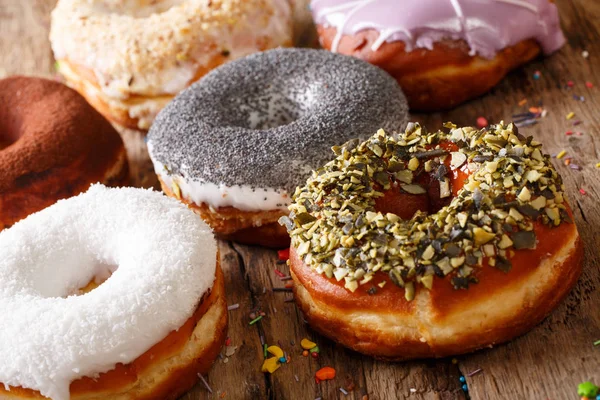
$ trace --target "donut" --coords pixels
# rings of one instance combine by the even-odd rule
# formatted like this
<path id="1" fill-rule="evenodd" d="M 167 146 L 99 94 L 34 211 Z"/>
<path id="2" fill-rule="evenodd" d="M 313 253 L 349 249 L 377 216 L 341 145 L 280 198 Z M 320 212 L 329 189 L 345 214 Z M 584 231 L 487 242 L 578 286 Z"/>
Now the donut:
<path id="1" fill-rule="evenodd" d="M 94 184 L 86 193 L 57 203 L 0 232 L 0 296 L 3 324 L 0 334 L 0 398 L 5 399 L 43 399 L 61 400 L 102 399 L 120 400 L 151 399 L 176 399 L 196 383 L 199 374 L 206 373 L 217 356 L 226 335 L 227 315 L 223 276 L 218 263 L 216 242 L 208 226 L 192 214 L 184 205 L 155 191 L 131 188 L 116 189 Z"/>
<path id="2" fill-rule="evenodd" d="M 60 0 L 52 13 L 50 35 L 51 45 L 61 73 L 69 84 L 77 90 L 98 110 L 110 120 L 132 129 L 147 130 L 158 112 L 179 92 L 217 66 L 255 52 L 281 46 L 291 46 L 293 30 L 289 0 L 226 0 L 198 1 L 194 0 L 156 1 Z"/>
<path id="3" fill-rule="evenodd" d="M 532 138 L 521 135 L 513 124 L 500 123 L 481 130 L 447 124 L 448 130 L 431 133 L 415 123 L 396 137 L 381 130 L 364 143 L 344 145 L 337 149 L 336 158 L 317 171 L 294 194 L 289 216 L 280 219 L 291 234 L 290 267 L 296 301 L 313 329 L 358 352 L 383 359 L 395 360 L 456 355 L 504 342 L 528 331 L 548 314 L 575 284 L 582 267 L 582 245 L 564 194 L 564 186 L 548 155 L 542 153 L 541 144 Z"/>
<path id="4" fill-rule="evenodd" d="M 98 182 L 113 186 L 126 185 L 129 177 L 126 153 L 121 137 L 110 124 L 75 91 L 55 81 L 38 78 L 16 76 L 0 80 L 0 168 L 0 230 L 10 226 L 21 219 L 52 204 L 60 199 L 76 195 L 88 189 L 90 184 Z"/>
<path id="5" fill-rule="evenodd" d="M 381 67 L 397 79 L 407 97 L 411 110 L 431 111 L 451 108 L 485 93 L 501 81 L 508 72 L 538 56 L 542 52 L 547 55 L 556 51 L 565 43 L 556 6 L 547 0 L 417 0 L 403 1 L 401 6 L 394 0 L 312 0 L 311 5 L 321 44 L 326 49 L 360 58 Z"/>
<path id="6" fill-rule="evenodd" d="M 189 204 L 213 229 L 218 236 L 243 243 L 274 247 L 288 247 L 290 238 L 277 221 L 286 214 L 290 193 L 309 176 L 310 170 L 327 161 L 332 145 L 361 135 L 365 138 L 381 126 L 392 130 L 405 125 L 407 116 L 405 99 L 396 82 L 384 72 L 360 60 L 320 50 L 304 49 L 277 49 L 246 57 L 218 68 L 178 96 L 159 114 L 148 135 L 148 149 L 164 192 Z"/>

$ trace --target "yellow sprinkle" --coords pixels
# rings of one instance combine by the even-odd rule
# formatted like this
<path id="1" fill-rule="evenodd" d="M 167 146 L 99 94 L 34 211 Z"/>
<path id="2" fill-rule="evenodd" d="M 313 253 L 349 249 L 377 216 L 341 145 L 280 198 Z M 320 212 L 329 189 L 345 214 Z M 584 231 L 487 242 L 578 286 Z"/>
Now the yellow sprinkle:
<path id="1" fill-rule="evenodd" d="M 566 154 L 567 152 L 564 150 L 561 151 L 561 152 L 557 154 L 556 158 L 559 159 L 563 158 Z"/>
<path id="2" fill-rule="evenodd" d="M 274 372 L 281 366 L 278 362 L 278 358 L 277 357 L 273 357 L 268 359 L 264 360 L 261 370 L 263 372 L 273 373 Z"/>
<path id="3" fill-rule="evenodd" d="M 278 358 L 280 358 L 284 356 L 284 353 L 280 347 L 274 345 L 269 347 L 268 346 L 267 350 L 269 353 Z"/>
<path id="4" fill-rule="evenodd" d="M 566 119 L 568 120 L 572 119 L 575 115 L 575 113 L 573 112 L 571 112 L 566 115 Z"/>
<path id="5" fill-rule="evenodd" d="M 301 347 L 306 350 L 309 350 L 315 347 L 316 345 L 317 344 L 313 342 L 308 339 L 304 338 L 301 342 Z"/>
<path id="6" fill-rule="evenodd" d="M 600 168 L 600 163 L 599 161 L 596 165 L 597 168 Z"/>
<path id="7" fill-rule="evenodd" d="M 184 53 L 179 53 L 176 55 L 176 59 L 179 61 L 186 61 L 187 59 L 187 55 Z"/>

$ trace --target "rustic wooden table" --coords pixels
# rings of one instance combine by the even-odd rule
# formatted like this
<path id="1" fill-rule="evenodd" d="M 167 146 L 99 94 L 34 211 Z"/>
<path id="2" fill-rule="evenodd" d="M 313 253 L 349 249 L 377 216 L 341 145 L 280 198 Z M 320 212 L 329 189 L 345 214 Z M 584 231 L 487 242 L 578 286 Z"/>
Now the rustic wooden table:
<path id="1" fill-rule="evenodd" d="M 225 274 L 229 305 L 239 304 L 239 308 L 230 312 L 229 343 L 208 376 L 212 394 L 201 384 L 182 398 L 191 400 L 208 398 L 331 399 L 337 398 L 370 399 L 462 399 L 469 396 L 473 399 L 577 399 L 577 384 L 588 379 L 600 385 L 600 346 L 594 347 L 593 342 L 600 339 L 600 259 L 600 169 L 596 165 L 600 160 L 600 58 L 600 2 L 596 0 L 559 0 L 558 4 L 568 44 L 552 57 L 538 60 L 514 72 L 489 94 L 449 112 L 413 116 L 433 129 L 449 119 L 459 124 L 473 124 L 480 115 L 491 121 L 511 120 L 513 116 L 541 103 L 548 115 L 523 130 L 543 141 L 547 152 L 556 154 L 564 149 L 571 158 L 571 166 L 564 165 L 565 158 L 556 161 L 556 166 L 565 179 L 568 193 L 585 247 L 584 271 L 576 287 L 563 303 L 541 324 L 529 333 L 509 343 L 456 358 L 398 363 L 378 362 L 345 349 L 311 331 L 290 299 L 292 294 L 272 291 L 285 285 L 274 272 L 277 267 L 286 274 L 286 265 L 276 265 L 277 256 L 274 251 L 221 242 L 220 247 Z M 48 41 L 49 15 L 56 0 L 0 0 L 0 77 L 16 73 L 53 77 L 53 59 Z M 141 133 L 123 131 L 130 158 L 133 182 L 138 186 L 157 187 Z M 269 344 L 278 344 L 292 356 L 290 362 L 271 375 L 260 372 L 263 356 L 261 340 Z M 318 359 L 301 357 L 299 340 L 307 336 L 317 342 L 321 350 Z M 333 366 L 337 371 L 336 380 L 315 384 L 314 372 L 322 366 Z M 249 314 L 258 308 L 267 314 L 259 323 L 249 326 Z M 463 392 L 459 378 L 465 374 L 469 395 Z M 565 115 L 574 111 L 575 117 L 568 121 Z M 340 388 L 350 392 L 346 396 Z"/>

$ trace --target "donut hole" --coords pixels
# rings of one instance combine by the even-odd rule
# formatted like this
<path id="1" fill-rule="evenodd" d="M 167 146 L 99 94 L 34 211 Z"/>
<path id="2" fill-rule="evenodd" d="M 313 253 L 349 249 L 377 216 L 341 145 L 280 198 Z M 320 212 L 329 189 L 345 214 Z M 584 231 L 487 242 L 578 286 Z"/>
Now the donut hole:
<path id="1" fill-rule="evenodd" d="M 254 130 L 270 130 L 288 125 L 307 116 L 315 103 L 315 85 L 310 85 L 301 91 L 287 88 L 285 84 L 280 83 L 270 85 L 264 88 L 256 87 L 252 89 L 244 96 L 237 95 L 227 96 L 220 108 L 221 117 L 231 126 Z M 232 114 L 230 110 L 239 110 Z"/>
<path id="2" fill-rule="evenodd" d="M 94 3 L 94 11 L 106 14 L 116 14 L 129 16 L 135 18 L 146 18 L 154 14 L 160 14 L 168 11 L 173 7 L 181 5 L 185 0 L 133 0 L 115 1 L 105 0 L 105 1 Z"/>
<path id="3" fill-rule="evenodd" d="M 118 268 L 118 265 L 103 260 L 99 260 L 93 256 L 85 254 L 79 254 L 79 260 L 77 254 L 72 253 L 63 257 L 63 262 L 58 261 L 60 258 L 49 257 L 42 267 L 34 268 L 36 271 L 33 283 L 32 288 L 36 295 L 45 298 L 66 298 L 72 296 L 80 296 L 91 292 L 95 290 L 108 280 Z"/>
<path id="4" fill-rule="evenodd" d="M 94 268 L 95 273 L 93 277 L 83 286 L 79 287 L 74 290 L 71 290 L 68 296 L 77 296 L 86 294 L 91 292 L 99 287 L 110 278 L 118 266 L 104 263 L 98 263 Z"/>
<path id="5" fill-rule="evenodd" d="M 0 129 L 0 151 L 1 151 L 7 148 L 18 141 L 19 136 L 15 134 L 11 134 L 12 130 L 16 132 L 16 130 L 10 129 Z"/>

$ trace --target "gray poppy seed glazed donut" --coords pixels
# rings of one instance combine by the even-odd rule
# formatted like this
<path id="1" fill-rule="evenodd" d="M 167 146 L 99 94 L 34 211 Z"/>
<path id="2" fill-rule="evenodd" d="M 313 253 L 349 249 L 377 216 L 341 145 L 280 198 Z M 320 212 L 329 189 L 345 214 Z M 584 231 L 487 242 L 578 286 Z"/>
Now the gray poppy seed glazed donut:
<path id="1" fill-rule="evenodd" d="M 278 49 L 252 55 L 217 68 L 179 95 L 160 112 L 149 132 L 148 148 L 164 192 L 189 204 L 221 237 L 247 243 L 275 247 L 288 245 L 289 237 L 276 219 L 288 213 L 287 207 L 295 187 L 305 181 L 312 169 L 324 163 L 331 155 L 331 147 L 358 137 L 366 137 L 381 128 L 392 131 L 404 128 L 407 121 L 407 107 L 405 98 L 395 80 L 381 70 L 361 60 L 320 50 L 302 49 Z"/>

